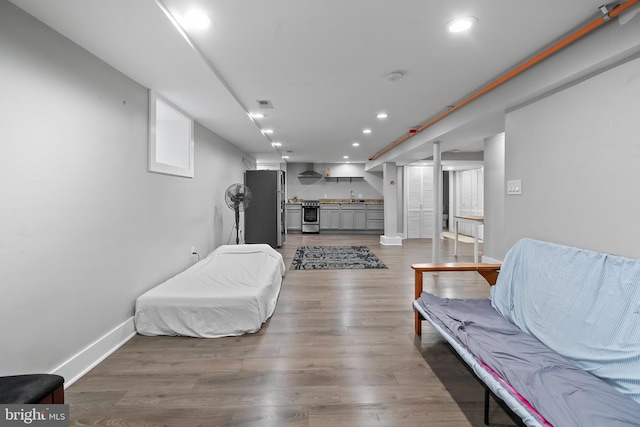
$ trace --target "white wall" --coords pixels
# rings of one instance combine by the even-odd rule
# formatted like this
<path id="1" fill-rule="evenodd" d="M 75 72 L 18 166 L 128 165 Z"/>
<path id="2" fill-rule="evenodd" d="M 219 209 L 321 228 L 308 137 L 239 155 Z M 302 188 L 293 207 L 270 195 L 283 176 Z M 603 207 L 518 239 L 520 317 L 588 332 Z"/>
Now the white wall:
<path id="1" fill-rule="evenodd" d="M 132 315 L 136 296 L 191 265 L 190 248 L 195 245 L 203 256 L 228 239 L 233 226 L 233 214 L 224 203 L 223 191 L 232 182 L 243 182 L 243 152 L 201 126 L 196 126 L 196 159 L 194 180 L 147 172 L 147 139 L 148 93 L 146 89 L 7 2 L 0 2 L 0 81 L 3 89 L 0 100 L 0 277 L 1 354 L 0 375 L 56 371 L 71 380 L 113 346 L 133 333 Z"/>
<path id="2" fill-rule="evenodd" d="M 501 133 L 492 137 L 486 138 L 484 143 L 484 235 L 483 256 L 494 260 L 501 260 L 503 256 L 504 225 L 505 197 L 506 188 L 505 185 L 505 134 Z"/>
<path id="3" fill-rule="evenodd" d="M 638 226 L 640 169 L 640 59 L 636 58 L 506 115 L 506 179 L 521 179 L 523 195 L 505 197 L 505 235 L 503 252 L 519 238 L 527 236 L 640 259 L 640 230 Z"/>
<path id="4" fill-rule="evenodd" d="M 382 175 L 377 173 L 364 172 L 364 164 L 336 164 L 320 163 L 312 165 L 314 170 L 324 175 L 328 167 L 331 172 L 332 179 L 312 179 L 306 178 L 300 179 L 296 176 L 307 169 L 307 163 L 287 163 L 287 199 L 295 196 L 300 199 L 315 200 L 326 198 L 335 199 L 350 199 L 350 192 L 353 191 L 356 199 L 360 193 L 364 199 L 382 199 Z M 363 178 L 354 179 L 350 182 L 345 177 L 336 181 L 336 177 L 344 177 L 347 176 L 358 176 Z"/>

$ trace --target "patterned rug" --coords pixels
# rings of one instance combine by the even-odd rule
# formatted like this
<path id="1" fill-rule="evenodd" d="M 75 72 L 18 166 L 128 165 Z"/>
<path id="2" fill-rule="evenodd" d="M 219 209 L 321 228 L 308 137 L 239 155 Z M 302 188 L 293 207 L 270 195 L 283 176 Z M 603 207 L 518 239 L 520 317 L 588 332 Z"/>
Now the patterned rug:
<path id="1" fill-rule="evenodd" d="M 291 270 L 334 269 L 387 269 L 387 266 L 380 261 L 367 246 L 299 246 L 297 250 L 290 268 Z"/>

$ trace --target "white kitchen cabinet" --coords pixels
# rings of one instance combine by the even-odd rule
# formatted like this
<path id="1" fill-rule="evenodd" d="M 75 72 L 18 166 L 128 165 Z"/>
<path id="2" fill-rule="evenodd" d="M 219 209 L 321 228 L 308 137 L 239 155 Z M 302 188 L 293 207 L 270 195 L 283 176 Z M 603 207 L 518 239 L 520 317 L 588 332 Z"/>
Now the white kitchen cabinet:
<path id="1" fill-rule="evenodd" d="M 354 209 L 341 207 L 340 219 L 340 229 L 347 230 L 352 230 L 354 227 Z"/>
<path id="2" fill-rule="evenodd" d="M 367 205 L 366 210 L 366 230 L 384 230 L 384 205 Z"/>
<path id="3" fill-rule="evenodd" d="M 330 231 L 334 230 L 359 232 L 374 231 L 379 231 L 384 229 L 384 206 L 380 204 L 342 203 L 322 203 L 320 209 L 320 227 L 321 231 Z"/>
<path id="4" fill-rule="evenodd" d="M 294 231 L 302 231 L 302 209 L 301 205 L 286 205 L 286 226 L 287 230 Z"/>
<path id="5" fill-rule="evenodd" d="M 354 211 L 354 229 L 357 230 L 366 230 L 366 209 L 363 205 L 362 209 L 358 209 Z"/>
<path id="6" fill-rule="evenodd" d="M 336 203 L 337 204 L 321 204 L 320 209 L 320 230 L 340 230 L 340 205 Z"/>
<path id="7" fill-rule="evenodd" d="M 366 230 L 366 206 L 364 205 L 348 203 L 341 204 L 340 225 L 340 230 Z"/>

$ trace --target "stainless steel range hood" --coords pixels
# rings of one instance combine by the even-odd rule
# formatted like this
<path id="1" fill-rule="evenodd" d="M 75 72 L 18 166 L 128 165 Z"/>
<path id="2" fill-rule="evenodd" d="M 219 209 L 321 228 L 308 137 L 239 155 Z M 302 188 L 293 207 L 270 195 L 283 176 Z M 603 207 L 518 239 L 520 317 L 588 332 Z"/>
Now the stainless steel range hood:
<path id="1" fill-rule="evenodd" d="M 307 164 L 307 170 L 306 170 L 302 172 L 297 175 L 298 178 L 313 178 L 317 179 L 318 178 L 322 178 L 323 176 L 322 174 L 313 170 L 313 165 L 314 164 L 311 163 Z"/>

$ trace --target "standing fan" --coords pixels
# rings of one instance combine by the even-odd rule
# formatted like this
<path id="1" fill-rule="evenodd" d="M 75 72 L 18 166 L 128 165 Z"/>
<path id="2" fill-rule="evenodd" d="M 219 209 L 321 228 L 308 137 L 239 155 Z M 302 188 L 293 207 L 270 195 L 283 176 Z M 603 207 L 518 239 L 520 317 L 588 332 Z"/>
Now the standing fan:
<path id="1" fill-rule="evenodd" d="M 239 244 L 239 217 L 240 211 L 243 211 L 247 209 L 252 198 L 251 190 L 247 186 L 237 183 L 229 186 L 225 192 L 225 202 L 230 209 L 234 210 L 235 214 L 236 244 Z"/>

